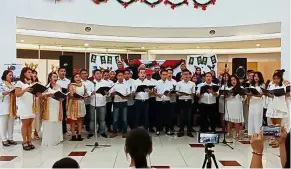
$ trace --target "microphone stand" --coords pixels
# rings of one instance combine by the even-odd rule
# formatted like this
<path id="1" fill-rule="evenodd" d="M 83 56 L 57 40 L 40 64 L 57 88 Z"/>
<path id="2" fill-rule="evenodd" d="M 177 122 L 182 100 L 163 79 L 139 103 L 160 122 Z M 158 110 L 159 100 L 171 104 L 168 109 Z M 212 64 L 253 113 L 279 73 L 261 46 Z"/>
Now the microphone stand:
<path id="1" fill-rule="evenodd" d="M 85 145 L 88 147 L 93 147 L 93 150 L 92 148 L 91 152 L 95 152 L 93 151 L 97 148 L 106 147 L 111 147 L 111 145 L 101 145 L 98 143 L 97 136 L 97 121 L 96 117 L 97 109 L 97 105 L 96 107 L 97 103 L 96 96 L 94 96 L 94 136 L 95 140 L 94 144 L 90 145 Z M 96 84 L 93 80 L 92 82 L 94 85 L 94 90 L 95 92 Z"/>
<path id="2" fill-rule="evenodd" d="M 233 143 L 234 142 L 230 142 L 226 141 L 226 126 L 227 124 L 225 120 L 225 117 L 222 119 L 224 119 L 223 122 L 224 122 L 223 129 L 223 141 L 221 143 L 227 146 L 233 150 L 234 149 L 233 147 L 229 145 L 229 143 Z M 225 64 L 225 68 L 223 76 L 224 82 L 223 86 L 224 85 L 223 89 L 225 92 L 227 83 L 226 78 L 226 74 L 227 64 Z M 225 94 L 227 93 L 224 93 L 223 102 L 224 100 L 224 116 L 225 116 L 226 110 L 226 99 Z"/>

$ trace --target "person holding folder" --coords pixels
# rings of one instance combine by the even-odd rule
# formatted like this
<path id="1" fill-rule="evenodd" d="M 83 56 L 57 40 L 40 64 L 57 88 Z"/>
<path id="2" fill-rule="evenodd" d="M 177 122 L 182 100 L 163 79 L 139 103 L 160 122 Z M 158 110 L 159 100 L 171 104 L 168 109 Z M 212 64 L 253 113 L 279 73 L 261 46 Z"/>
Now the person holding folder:
<path id="1" fill-rule="evenodd" d="M 151 69 L 146 69 L 145 74 L 146 74 L 146 78 L 149 82 L 149 86 L 150 86 L 149 90 L 151 90 L 151 93 L 149 93 L 149 107 L 148 111 L 149 117 L 148 116 L 149 120 L 149 130 L 150 132 L 154 132 L 153 128 L 157 126 L 155 126 L 156 122 L 155 124 L 156 104 L 156 97 L 152 94 L 154 86 L 156 86 L 157 80 L 153 79 L 152 76 L 153 73 Z"/>
<path id="2" fill-rule="evenodd" d="M 48 76 L 48 83 L 47 85 L 48 89 L 46 93 L 44 93 L 40 99 L 42 111 L 43 128 L 42 137 L 42 141 L 41 146 L 43 147 L 47 147 L 54 146 L 58 144 L 63 140 L 62 125 L 63 112 L 62 103 L 63 98 L 54 98 L 54 94 L 57 92 L 61 92 L 61 88 L 60 86 L 56 84 L 58 77 L 57 73 L 55 72 L 51 72 Z"/>
<path id="3" fill-rule="evenodd" d="M 245 96 L 240 95 L 239 91 L 241 90 L 241 85 L 239 80 L 237 76 L 236 75 L 232 75 L 230 78 L 230 81 L 228 85 L 228 89 L 227 90 L 231 91 L 231 93 L 227 95 L 225 95 L 226 99 L 226 104 L 225 121 L 229 122 L 228 123 L 227 130 L 227 135 L 228 137 L 231 133 L 232 129 L 232 124 L 236 125 L 235 126 L 236 136 L 233 138 L 240 139 L 240 132 L 241 126 L 244 121 L 243 108 L 243 101 L 245 101 Z"/>
<path id="4" fill-rule="evenodd" d="M 146 69 L 142 68 L 140 69 L 139 70 L 139 75 L 138 73 L 139 78 L 134 82 L 133 93 L 135 96 L 135 106 L 137 107 L 136 112 L 135 128 L 141 126 L 143 126 L 147 131 L 148 129 L 148 117 L 149 99 L 149 89 L 146 87 L 150 85 L 149 81 L 146 79 L 145 78 L 145 70 Z"/>
<path id="5" fill-rule="evenodd" d="M 211 130 L 213 132 L 215 132 L 215 122 L 216 98 L 218 95 L 218 91 L 217 93 L 214 89 L 214 86 L 217 86 L 213 83 L 212 82 L 212 74 L 209 72 L 208 72 L 203 75 L 205 80 L 206 81 L 198 85 L 198 88 L 196 93 L 197 95 L 200 99 L 200 109 L 199 111 L 201 115 L 200 131 L 203 132 L 207 132 L 209 131 L 209 127 L 208 118 L 209 118 Z M 209 88 L 205 90 L 201 90 L 205 88 L 204 86 L 209 86 Z"/>
<path id="6" fill-rule="evenodd" d="M 191 80 L 190 82 L 191 77 L 191 73 L 190 71 L 186 69 L 187 70 L 183 70 L 182 74 L 183 80 L 177 83 L 176 89 L 178 98 L 179 105 L 181 109 L 180 120 L 180 128 L 177 136 L 180 137 L 184 136 L 184 131 L 185 123 L 186 121 L 187 131 L 187 136 L 192 137 L 194 137 L 192 133 L 192 115 L 191 111 L 192 105 L 192 96 L 196 95 L 195 94 L 195 82 L 194 84 Z"/>
<path id="7" fill-rule="evenodd" d="M 58 78 L 57 84 L 60 86 L 63 93 L 67 93 L 68 91 L 68 85 L 69 85 L 71 81 L 70 80 L 66 78 L 66 68 L 64 67 L 60 67 L 58 70 L 59 80 Z M 62 102 L 63 106 L 62 104 L 63 110 L 63 117 L 62 124 L 63 134 L 67 133 L 67 124 L 66 120 L 67 118 L 66 107 L 66 103 L 67 103 L 66 99 Z"/>
<path id="8" fill-rule="evenodd" d="M 130 86 L 126 82 L 124 79 L 124 71 L 120 71 L 122 70 L 118 71 L 117 72 L 117 81 L 114 86 L 110 89 L 109 93 L 114 97 L 113 102 L 113 132 L 110 138 L 113 138 L 117 136 L 118 134 L 119 124 L 121 124 L 122 128 L 120 132 L 122 132 L 123 138 L 126 138 L 128 124 L 127 126 L 127 101 L 131 94 Z M 121 120 L 120 122 L 118 121 Z"/>
<path id="9" fill-rule="evenodd" d="M 71 127 L 70 126 L 72 137 L 71 141 L 82 141 L 83 139 L 81 136 L 83 123 L 83 119 L 86 113 L 85 103 L 84 100 L 86 95 L 86 88 L 81 81 L 81 77 L 79 73 L 76 73 L 72 78 L 71 82 L 69 85 L 69 91 L 70 93 L 68 99 L 67 110 L 67 118 L 70 119 Z M 75 128 L 77 124 L 77 134 L 76 136 Z"/>
<path id="10" fill-rule="evenodd" d="M 1 108 L 0 115 L 0 138 L 2 141 L 2 145 L 5 146 L 16 145 L 17 143 L 13 140 L 14 122 L 16 115 L 16 102 L 15 89 L 13 84 L 12 83 L 13 76 L 13 72 L 9 70 L 5 70 L 2 75 L 1 80 L 2 78 L 2 82 L 0 84 L 0 99 L 2 100 L 0 103 L 0 110 Z"/>
<path id="11" fill-rule="evenodd" d="M 39 140 L 40 138 L 39 134 L 41 130 L 41 123 L 42 125 L 41 118 L 41 114 L 42 113 L 38 112 L 35 117 L 32 123 L 33 139 Z M 34 83 L 40 83 L 38 77 L 38 73 L 33 66 L 32 71 L 32 79 Z M 35 98 L 37 99 L 37 102 L 38 110 L 40 110 L 39 107 L 40 105 L 39 98 Z"/>
<path id="12" fill-rule="evenodd" d="M 32 77 L 31 75 L 32 71 L 29 67 L 25 67 L 21 70 L 20 79 L 16 84 L 15 87 L 15 91 L 16 97 L 20 98 L 19 99 L 18 106 L 18 114 L 20 117 L 22 123 L 21 130 L 22 137 L 23 141 L 22 143 L 23 149 L 27 151 L 30 150 L 34 149 L 35 147 L 32 143 L 31 139 L 32 131 L 32 124 L 33 120 L 35 117 L 36 113 L 38 113 L 38 107 L 36 97 L 42 95 L 38 92 L 36 96 L 31 93 L 33 90 L 32 85 L 33 87 L 33 82 Z"/>
<path id="13" fill-rule="evenodd" d="M 263 76 L 261 72 L 255 72 L 253 78 L 250 85 L 252 85 L 249 87 L 255 91 L 256 92 L 252 92 L 252 90 L 248 96 L 249 101 L 250 99 L 249 106 L 248 127 L 248 135 L 251 136 L 257 133 L 259 133 L 260 130 L 262 125 L 263 115 L 263 107 L 264 101 L 262 96 L 263 96 L 261 88 L 265 88 L 264 80 Z"/>
<path id="14" fill-rule="evenodd" d="M 128 97 L 127 106 L 128 106 L 127 109 L 127 120 L 129 128 L 132 130 L 134 129 L 135 116 L 135 112 L 134 99 L 133 95 L 131 95 Z M 126 68 L 124 72 L 124 78 L 126 82 L 129 86 L 130 90 L 130 93 L 132 93 L 133 86 L 134 84 L 134 80 L 130 77 L 132 77 L 132 72 L 128 69 Z"/>
<path id="15" fill-rule="evenodd" d="M 94 74 L 93 87 L 88 89 L 89 92 L 88 92 L 91 96 L 91 100 L 90 104 L 91 110 L 90 109 L 91 114 L 90 121 L 90 131 L 88 137 L 89 138 L 93 137 L 94 136 L 95 128 L 97 124 L 95 124 L 95 119 L 96 117 L 96 121 L 99 125 L 99 131 L 102 137 L 107 138 L 106 132 L 105 129 L 106 106 L 109 88 L 111 87 L 109 83 L 106 80 L 102 79 L 102 74 L 101 70 L 97 69 L 92 73 Z M 100 91 L 103 87 L 108 87 L 107 91 Z"/>

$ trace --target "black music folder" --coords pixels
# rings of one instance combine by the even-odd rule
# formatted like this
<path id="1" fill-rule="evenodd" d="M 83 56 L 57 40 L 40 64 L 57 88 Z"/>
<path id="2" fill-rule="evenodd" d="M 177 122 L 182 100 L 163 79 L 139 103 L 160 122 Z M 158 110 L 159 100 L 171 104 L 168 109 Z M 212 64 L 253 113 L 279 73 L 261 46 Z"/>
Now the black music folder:
<path id="1" fill-rule="evenodd" d="M 68 93 L 68 89 L 64 88 L 61 88 L 61 91 L 64 93 Z"/>
<path id="2" fill-rule="evenodd" d="M 126 95 L 123 95 L 122 93 L 116 91 L 114 92 L 116 96 L 117 95 L 121 97 L 126 97 L 126 98 L 130 96 L 130 94 Z"/>
<path id="3" fill-rule="evenodd" d="M 260 95 L 260 92 L 255 88 L 248 87 L 245 89 L 249 92 L 247 93 L 252 93 L 250 94 L 257 96 L 255 95 Z"/>
<path id="4" fill-rule="evenodd" d="M 141 85 L 137 87 L 136 91 L 137 93 L 140 92 L 145 92 L 145 88 L 146 89 L 150 88 L 146 85 Z"/>
<path id="5" fill-rule="evenodd" d="M 242 83 L 242 86 L 245 88 L 250 87 L 250 83 Z"/>
<path id="6" fill-rule="evenodd" d="M 36 95 L 38 93 L 44 93 L 48 88 L 38 83 L 36 83 L 30 87 L 32 89 L 31 93 L 34 95 Z"/>
<path id="7" fill-rule="evenodd" d="M 213 86 L 207 85 L 203 85 L 205 86 L 202 86 L 200 90 L 200 94 L 209 93 L 207 91 L 208 89 L 212 89 L 214 92 L 218 92 L 218 91 L 220 87 L 217 85 L 211 85 Z"/>
<path id="8" fill-rule="evenodd" d="M 111 87 L 99 87 L 101 88 L 97 89 L 96 93 L 98 93 L 104 95 L 105 95 L 105 92 L 109 92 L 110 88 Z"/>
<path id="9" fill-rule="evenodd" d="M 149 85 L 148 88 L 151 89 L 155 88 L 157 86 L 153 85 Z"/>
<path id="10" fill-rule="evenodd" d="M 286 93 L 290 93 L 290 86 L 286 86 Z"/>
<path id="11" fill-rule="evenodd" d="M 181 92 L 177 92 L 185 96 L 187 96 L 191 95 L 191 93 Z"/>
<path id="12" fill-rule="evenodd" d="M 173 90 L 166 90 L 164 93 L 164 95 L 166 95 L 171 94 L 169 95 L 174 94 L 177 92 Z"/>
<path id="13" fill-rule="evenodd" d="M 272 97 L 277 96 L 277 97 L 286 95 L 286 93 L 284 89 L 284 88 L 269 90 L 267 90 L 263 88 L 261 88 L 263 93 L 267 96 L 270 97 Z"/>
<path id="14" fill-rule="evenodd" d="M 76 93 L 74 93 L 73 96 L 74 98 L 79 99 L 84 99 L 85 97 L 80 95 Z"/>
<path id="15" fill-rule="evenodd" d="M 228 90 L 219 90 L 219 94 L 222 95 L 226 95 L 230 93 L 230 91 Z"/>
<path id="16" fill-rule="evenodd" d="M 56 91 L 58 92 L 55 92 L 53 97 L 54 99 L 59 101 L 61 99 L 66 99 L 69 93 L 64 93 L 60 91 Z"/>
<path id="17" fill-rule="evenodd" d="M 247 95 L 248 94 L 248 90 L 244 88 L 240 88 L 242 87 L 238 88 L 234 88 L 229 91 L 233 96 L 236 96 L 238 94 L 242 96 Z"/>

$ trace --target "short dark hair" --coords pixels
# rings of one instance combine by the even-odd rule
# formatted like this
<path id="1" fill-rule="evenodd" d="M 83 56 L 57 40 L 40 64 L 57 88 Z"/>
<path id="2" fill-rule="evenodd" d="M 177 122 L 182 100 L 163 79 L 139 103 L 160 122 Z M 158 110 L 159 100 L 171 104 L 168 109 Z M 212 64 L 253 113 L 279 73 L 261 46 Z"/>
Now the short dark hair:
<path id="1" fill-rule="evenodd" d="M 187 69 L 186 69 L 182 71 L 182 73 L 186 73 L 187 72 L 191 75 L 193 74 Z"/>
<path id="2" fill-rule="evenodd" d="M 172 68 L 168 68 L 165 70 L 170 71 L 174 72 L 173 71 L 173 69 Z"/>
<path id="3" fill-rule="evenodd" d="M 1 81 L 6 81 L 6 79 L 7 75 L 11 72 L 12 74 L 13 72 L 9 70 L 5 70 L 2 75 L 1 79 L 3 80 Z"/>
<path id="4" fill-rule="evenodd" d="M 58 72 L 62 69 L 66 70 L 66 68 L 62 66 L 58 68 Z"/>
<path id="5" fill-rule="evenodd" d="M 254 73 L 256 71 L 249 69 L 251 70 L 247 70 L 248 75 L 250 73 Z"/>
<path id="6" fill-rule="evenodd" d="M 103 71 L 103 75 L 105 73 L 109 73 L 109 69 L 108 71 L 107 69 Z"/>
<path id="7" fill-rule="evenodd" d="M 116 75 L 120 74 L 124 74 L 124 71 L 120 70 L 116 72 Z"/>
<path id="8" fill-rule="evenodd" d="M 93 76 L 96 72 L 100 72 L 101 74 L 101 70 L 99 69 L 95 69 L 93 72 Z"/>
<path id="9" fill-rule="evenodd" d="M 88 72 L 87 69 L 82 69 L 81 68 L 80 73 L 86 71 L 84 72 Z"/>
<path id="10" fill-rule="evenodd" d="M 53 164 L 52 168 L 54 169 L 54 168 L 58 169 L 59 168 L 69 168 L 73 169 L 76 168 L 80 168 L 80 167 L 77 161 L 71 158 L 67 157 L 64 158 L 60 159 L 62 160 L 59 160 Z"/>
<path id="11" fill-rule="evenodd" d="M 125 72 L 129 72 L 130 74 L 131 70 L 127 68 L 124 70 L 124 74 Z"/>
<path id="12" fill-rule="evenodd" d="M 164 69 L 162 69 L 161 71 L 160 69 L 160 74 L 162 74 L 164 72 L 168 73 L 168 70 Z"/>
<path id="13" fill-rule="evenodd" d="M 211 72 L 208 72 L 204 73 L 205 78 L 207 74 L 208 74 L 212 76 Z"/>

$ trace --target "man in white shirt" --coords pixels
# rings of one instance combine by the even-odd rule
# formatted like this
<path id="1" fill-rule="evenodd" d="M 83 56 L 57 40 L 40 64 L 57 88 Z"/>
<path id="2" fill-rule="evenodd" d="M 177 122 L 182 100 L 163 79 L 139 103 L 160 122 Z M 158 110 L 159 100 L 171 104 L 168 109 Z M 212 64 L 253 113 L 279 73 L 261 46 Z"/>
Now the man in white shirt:
<path id="1" fill-rule="evenodd" d="M 148 112 L 149 116 L 148 118 L 149 130 L 150 132 L 154 132 L 155 122 L 156 106 L 156 98 L 155 100 L 156 96 L 151 93 L 149 93 L 149 107 L 148 111 L 150 112 Z M 146 75 L 146 79 L 149 81 L 149 85 L 152 86 L 156 86 L 157 80 L 153 79 L 152 77 L 153 73 L 151 69 L 146 69 L 145 73 Z M 152 88 L 151 90 L 153 90 Z"/>
<path id="2" fill-rule="evenodd" d="M 177 83 L 176 89 L 180 108 L 181 108 L 180 121 L 180 127 L 179 132 L 177 136 L 180 137 L 184 136 L 184 132 L 185 122 L 187 123 L 187 136 L 192 137 L 194 137 L 192 133 L 192 114 L 191 110 L 192 106 L 192 97 L 194 96 L 195 92 L 195 82 L 194 84 L 191 80 L 190 82 L 191 77 L 191 73 L 188 69 L 182 71 L 183 80 Z"/>
<path id="3" fill-rule="evenodd" d="M 112 132 L 111 127 L 113 123 L 112 110 L 112 108 L 113 100 L 111 96 L 107 96 L 109 97 L 106 97 L 106 115 L 105 119 L 106 125 L 108 129 L 109 132 Z M 104 70 L 103 73 L 103 80 L 104 80 L 108 82 L 108 86 L 112 87 L 114 84 L 115 83 L 111 80 L 110 79 L 109 70 Z"/>
<path id="4" fill-rule="evenodd" d="M 121 71 L 117 71 L 117 81 L 114 86 L 110 89 L 109 93 L 113 96 L 114 96 L 113 107 L 114 107 L 113 114 L 113 132 L 110 138 L 113 138 L 117 136 L 118 134 L 119 124 L 123 124 L 122 125 L 122 128 L 123 138 L 126 138 L 127 130 L 127 104 L 128 98 L 131 94 L 130 88 L 128 84 L 124 79 L 124 72 L 120 70 Z M 119 119 L 121 119 L 121 122 L 119 123 Z"/>
<path id="5" fill-rule="evenodd" d="M 149 86 L 150 83 L 149 82 L 146 78 L 145 80 L 145 69 L 141 68 L 140 70 L 139 68 L 139 72 L 138 76 L 140 77 L 136 80 L 135 79 L 133 93 L 135 95 L 135 99 L 136 113 L 135 127 L 143 126 L 147 131 L 148 129 L 148 119 L 149 97 L 149 90 L 147 89 L 144 90 L 146 91 L 141 91 L 137 92 L 138 85 L 139 86 L 144 85 Z"/>
<path id="6" fill-rule="evenodd" d="M 166 133 L 169 135 L 173 135 L 172 131 L 171 131 L 173 127 L 172 122 L 172 113 L 170 105 L 170 93 L 174 88 L 171 82 L 167 80 L 167 70 L 162 70 L 160 71 L 161 75 L 161 80 L 157 81 L 156 86 L 154 92 L 155 97 L 156 95 L 156 105 L 157 111 L 155 111 L 156 129 L 156 135 L 160 135 L 160 132 L 163 131 L 164 126 L 162 125 L 165 124 L 166 129 Z"/>
<path id="7" fill-rule="evenodd" d="M 88 131 L 90 131 L 90 119 L 91 115 L 90 112 L 90 102 L 91 98 L 89 97 L 84 100 L 85 102 L 86 110 L 86 114 L 84 118 L 84 123 L 83 121 L 86 131 L 90 132 Z M 93 83 L 89 80 L 88 79 L 88 71 L 85 69 L 81 69 L 80 72 L 82 82 L 85 86 L 85 87 L 87 90 L 87 94 L 89 94 L 88 91 L 88 89 L 92 89 L 94 87 Z"/>
<path id="8" fill-rule="evenodd" d="M 93 88 L 87 89 L 91 96 L 91 100 L 90 103 L 91 107 L 90 112 L 91 112 L 90 123 L 90 133 L 87 138 L 91 138 L 95 134 L 95 128 L 97 124 L 95 124 L 95 119 L 96 117 L 96 122 L 99 122 L 99 127 L 100 135 L 105 138 L 107 138 L 107 136 L 105 132 L 105 126 L 106 106 L 106 97 L 108 93 L 108 91 L 105 91 L 105 95 L 104 95 L 100 93 L 96 93 L 96 91 L 101 87 L 111 87 L 109 86 L 108 86 L 108 82 L 102 79 L 102 74 L 101 70 L 97 69 L 93 71 L 95 72 L 94 73 Z"/>
<path id="9" fill-rule="evenodd" d="M 134 101 L 134 97 L 131 95 L 129 98 L 128 96 L 127 107 L 128 105 L 127 110 L 127 119 L 128 125 L 131 130 L 134 129 L 134 123 L 136 118 L 135 117 L 135 110 Z M 132 74 L 132 73 L 129 69 L 125 69 L 124 74 L 124 78 L 126 82 L 129 86 L 130 90 L 130 93 L 132 93 L 134 82 L 135 81 L 131 78 Z"/>
<path id="10" fill-rule="evenodd" d="M 71 81 L 70 80 L 66 78 L 66 69 L 64 67 L 60 67 L 58 70 L 58 74 L 59 78 L 57 82 L 56 83 L 62 88 L 62 92 L 67 93 L 68 91 L 68 85 L 69 85 Z M 63 111 L 63 115 L 62 126 L 63 134 L 67 133 L 67 127 L 66 120 L 67 116 L 66 109 L 66 98 L 62 103 Z"/>
<path id="11" fill-rule="evenodd" d="M 200 112 L 201 116 L 200 131 L 203 132 L 207 132 L 209 131 L 209 127 L 208 118 L 209 118 L 211 130 L 213 132 L 215 132 L 215 123 L 216 103 L 216 98 L 218 95 L 219 94 L 212 89 L 211 88 L 206 90 L 203 94 L 201 90 L 205 85 L 212 86 L 216 85 L 213 83 L 212 82 L 212 76 L 210 72 L 207 73 L 205 73 L 205 81 L 202 85 L 201 84 L 197 90 L 197 96 L 200 97 Z"/>
<path id="12" fill-rule="evenodd" d="M 175 93 L 173 94 L 171 94 L 170 99 L 170 105 L 171 109 L 170 109 L 172 117 L 170 118 L 172 118 L 172 122 L 173 126 L 177 125 L 178 120 L 177 120 L 179 115 L 180 110 L 177 104 L 177 97 Z M 173 85 L 174 89 L 175 91 L 176 89 L 177 82 L 174 78 L 173 80 L 173 69 L 171 68 L 167 68 L 167 80 Z M 171 132 L 174 133 L 174 126 L 171 130 Z"/>

